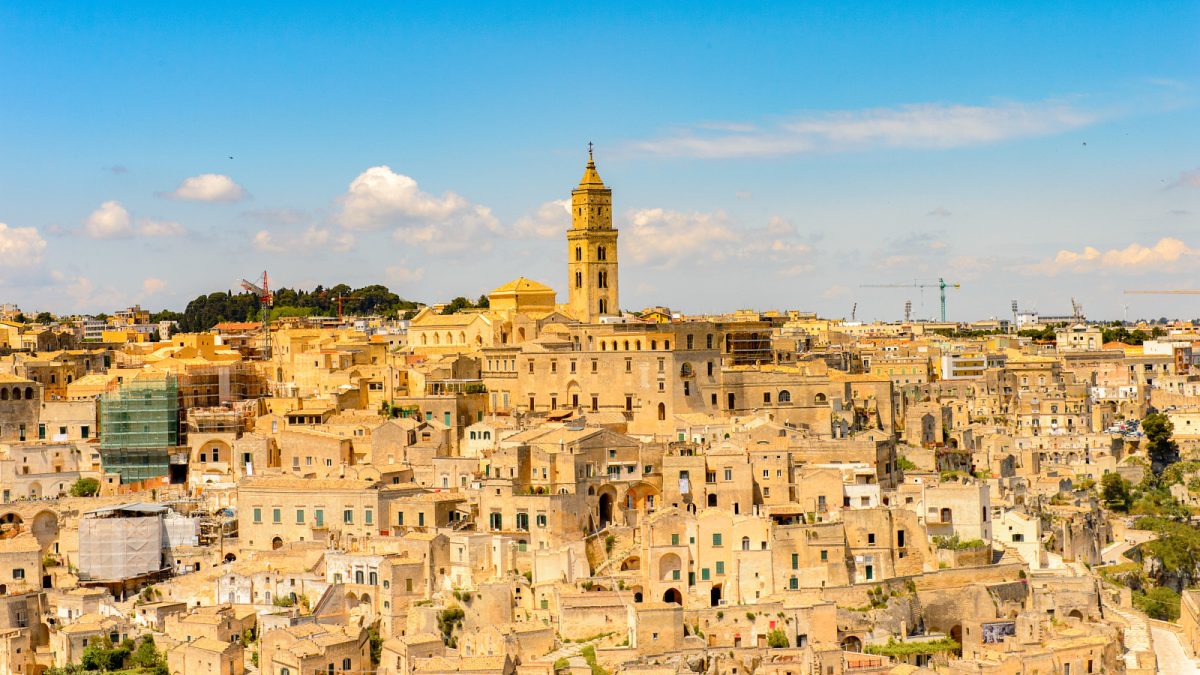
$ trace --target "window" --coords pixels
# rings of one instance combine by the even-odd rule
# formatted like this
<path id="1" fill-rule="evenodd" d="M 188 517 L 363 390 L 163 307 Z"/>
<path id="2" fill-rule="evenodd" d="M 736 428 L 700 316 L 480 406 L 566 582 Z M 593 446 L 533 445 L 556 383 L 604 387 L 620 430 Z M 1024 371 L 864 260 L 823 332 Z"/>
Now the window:
<path id="1" fill-rule="evenodd" d="M 794 570 L 798 569 L 799 557 L 798 553 L 791 553 L 791 568 Z"/>
<path id="2" fill-rule="evenodd" d="M 39 424 L 38 433 L 38 438 L 43 441 L 46 437 L 46 424 Z"/>
<path id="3" fill-rule="evenodd" d="M 23 568 L 13 568 L 12 575 L 13 579 L 18 580 L 23 580 L 25 577 L 25 572 Z"/>
<path id="4" fill-rule="evenodd" d="M 675 533 L 671 534 L 671 545 L 674 546 L 678 546 L 679 544 L 679 535 Z"/>
<path id="5" fill-rule="evenodd" d="M 86 425 L 81 426 L 81 438 L 86 439 L 90 438 L 90 427 Z"/>
<path id="6" fill-rule="evenodd" d="M 722 533 L 713 533 L 712 538 L 712 544 L 714 547 L 718 547 L 722 546 Z"/>
<path id="7" fill-rule="evenodd" d="M 730 468 L 724 468 L 724 481 L 733 481 L 732 469 Z"/>
<path id="8" fill-rule="evenodd" d="M 789 590 L 798 590 L 798 578 L 795 576 L 791 576 L 789 580 Z"/>
<path id="9" fill-rule="evenodd" d="M 694 336 L 690 334 L 686 336 L 686 349 L 690 350 L 694 349 Z"/>
<path id="10" fill-rule="evenodd" d="M 781 390 L 778 395 L 778 403 L 791 403 L 791 396 L 790 391 L 786 390 Z"/>
<path id="11" fill-rule="evenodd" d="M 323 509 L 317 508 L 314 512 L 314 519 L 316 527 L 323 527 Z"/>
<path id="12" fill-rule="evenodd" d="M 282 522 L 281 517 L 281 508 L 275 508 L 272 510 L 273 520 L 273 524 L 279 524 Z"/>
<path id="13" fill-rule="evenodd" d="M 725 572 L 724 565 L 724 561 L 717 561 L 715 565 L 715 571 L 717 576 L 723 576 Z"/>
<path id="14" fill-rule="evenodd" d="M 305 513 L 303 509 L 296 509 L 296 524 L 304 524 L 305 520 Z"/>
<path id="15" fill-rule="evenodd" d="M 353 524 L 353 511 L 350 509 L 344 509 L 343 520 L 344 524 Z"/>
<path id="16" fill-rule="evenodd" d="M 349 671 L 352 667 L 352 663 L 350 658 L 344 658 L 342 662 L 342 669 Z"/>
<path id="17" fill-rule="evenodd" d="M 373 522 L 373 510 L 368 508 L 364 513 L 364 523 L 367 525 L 371 525 Z"/>
<path id="18" fill-rule="evenodd" d="M 866 565 L 865 570 L 865 576 L 867 580 L 871 580 L 874 578 L 873 567 L 872 565 Z"/>
<path id="19" fill-rule="evenodd" d="M 820 559 L 823 563 L 824 562 L 828 561 L 828 551 L 823 549 L 821 550 L 820 551 Z"/>
<path id="20" fill-rule="evenodd" d="M 763 403 L 766 404 L 770 404 L 771 402 L 771 393 L 769 392 L 764 392 L 763 395 Z"/>
<path id="21" fill-rule="evenodd" d="M 873 533 L 868 533 L 868 544 L 871 545 L 875 544 L 875 534 Z"/>
<path id="22" fill-rule="evenodd" d="M 544 514 L 538 514 L 535 520 L 536 524 L 539 528 L 543 528 L 547 526 L 547 516 Z"/>
<path id="23" fill-rule="evenodd" d="M 710 579 L 710 573 L 709 568 L 701 568 L 701 580 L 706 581 Z"/>

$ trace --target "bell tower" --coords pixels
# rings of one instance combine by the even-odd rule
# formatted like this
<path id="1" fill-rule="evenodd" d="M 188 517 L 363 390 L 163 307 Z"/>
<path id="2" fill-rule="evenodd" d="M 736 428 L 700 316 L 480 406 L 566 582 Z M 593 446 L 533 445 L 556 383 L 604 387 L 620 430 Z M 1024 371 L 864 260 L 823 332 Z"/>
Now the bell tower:
<path id="1" fill-rule="evenodd" d="M 567 234 L 568 246 L 568 267 L 569 307 L 575 318 L 584 323 L 595 323 L 601 316 L 619 315 L 617 230 L 612 227 L 612 190 L 606 187 L 597 172 L 592 155 L 592 144 L 588 143 L 589 158 L 579 186 L 572 191 L 571 207 L 572 225 Z"/>

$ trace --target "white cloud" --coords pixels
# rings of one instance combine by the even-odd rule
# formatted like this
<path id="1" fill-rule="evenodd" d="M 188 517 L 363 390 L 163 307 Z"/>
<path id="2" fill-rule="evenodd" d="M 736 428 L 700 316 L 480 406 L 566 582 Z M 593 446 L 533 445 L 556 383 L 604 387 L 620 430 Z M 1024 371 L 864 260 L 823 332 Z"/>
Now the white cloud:
<path id="1" fill-rule="evenodd" d="M 37 267 L 41 262 L 47 246 L 46 241 L 41 237 L 36 228 L 28 227 L 14 228 L 0 221 L 0 279 L 4 279 L 5 270 L 28 270 Z"/>
<path id="2" fill-rule="evenodd" d="M 406 261 L 402 261 L 402 265 L 390 266 L 385 269 L 385 275 L 388 281 L 394 284 L 404 285 L 416 283 L 422 280 L 424 276 L 424 268 L 409 268 Z"/>
<path id="3" fill-rule="evenodd" d="M 107 310 L 112 307 L 128 305 L 128 298 L 112 286 L 97 287 L 89 278 L 81 276 L 70 276 L 58 271 L 51 271 L 50 276 L 54 285 L 61 289 L 61 294 L 71 298 L 74 309 L 86 311 Z"/>
<path id="4" fill-rule="evenodd" d="M 516 221 L 513 228 L 513 234 L 519 237 L 550 238 L 563 236 L 571 224 L 570 200 L 566 199 L 544 202 L 535 212 L 523 216 Z"/>
<path id="5" fill-rule="evenodd" d="M 227 175 L 206 173 L 184 179 L 176 189 L 163 195 L 170 198 L 179 200 L 209 202 L 239 202 L 247 196 L 246 191 Z"/>
<path id="6" fill-rule="evenodd" d="M 336 232 L 330 229 L 311 225 L 302 232 L 277 235 L 266 229 L 258 230 L 251 243 L 255 249 L 263 252 L 280 253 L 285 252 L 303 254 L 326 252 L 346 252 L 353 248 L 355 241 L 354 235 L 346 232 Z"/>
<path id="7" fill-rule="evenodd" d="M 926 214 L 927 216 L 934 217 L 947 217 L 951 216 L 951 212 L 943 207 L 937 207 Z"/>
<path id="8" fill-rule="evenodd" d="M 95 239 L 109 239 L 124 238 L 132 236 L 134 232 L 129 213 L 119 201 L 111 200 L 103 203 L 87 217 L 84 223 L 84 233 L 88 236 Z"/>
<path id="9" fill-rule="evenodd" d="M 1195 265 L 1200 259 L 1200 249 L 1192 248 L 1179 239 L 1167 237 L 1161 239 L 1151 247 L 1133 243 L 1122 249 L 1111 249 L 1104 251 L 1088 246 L 1079 251 L 1060 250 L 1054 257 L 1026 267 L 1027 272 L 1050 275 L 1066 272 L 1079 273 L 1099 271 L 1135 273 L 1153 271 L 1174 271 Z"/>
<path id="10" fill-rule="evenodd" d="M 498 232 L 500 226 L 488 207 L 477 205 L 450 190 L 438 196 L 421 191 L 413 178 L 393 171 L 387 166 L 370 167 L 352 181 L 347 192 L 339 198 L 341 209 L 338 220 L 346 229 L 368 231 L 393 226 L 395 239 L 418 244 L 432 251 L 441 252 L 458 251 L 470 248 L 486 247 L 487 243 L 479 239 L 481 235 Z"/>
<path id="11" fill-rule="evenodd" d="M 138 220 L 138 234 L 149 237 L 162 237 L 181 236 L 186 234 L 186 229 L 179 223 L 172 221 L 160 220 L 148 218 L 143 218 Z"/>
<path id="12" fill-rule="evenodd" d="M 1047 101 L 1035 103 L 1008 102 L 989 106 L 952 105 L 933 103 L 909 105 L 900 107 L 818 113 L 788 118 L 767 125 L 745 124 L 695 126 L 662 138 L 632 142 L 629 147 L 638 154 L 708 158 L 767 157 L 891 148 L 951 148 L 999 142 L 1010 139 L 1048 135 L 1082 127 L 1096 121 L 1097 116 L 1060 102 Z"/>
<path id="13" fill-rule="evenodd" d="M 724 213 L 683 212 L 654 208 L 633 211 L 629 216 L 629 224 L 622 233 L 625 244 L 624 250 L 634 263 L 671 267 L 683 261 L 710 260 L 723 256 L 730 246 L 738 242 L 738 237 L 729 225 L 727 217 Z"/>
<path id="14" fill-rule="evenodd" d="M 142 285 L 142 290 L 144 295 L 153 295 L 165 289 L 167 285 L 167 281 L 157 278 L 150 277 L 143 280 Z"/>

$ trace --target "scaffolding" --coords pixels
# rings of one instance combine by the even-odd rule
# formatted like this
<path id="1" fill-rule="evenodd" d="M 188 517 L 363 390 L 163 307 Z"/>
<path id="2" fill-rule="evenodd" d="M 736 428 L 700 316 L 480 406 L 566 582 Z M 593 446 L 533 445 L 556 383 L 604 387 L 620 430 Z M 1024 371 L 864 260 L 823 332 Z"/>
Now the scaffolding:
<path id="1" fill-rule="evenodd" d="M 729 365 L 737 366 L 748 365 L 758 365 L 773 362 L 772 336 L 770 328 L 761 330 L 731 330 L 726 335 L 726 360 Z"/>
<path id="2" fill-rule="evenodd" d="M 100 449 L 105 470 L 120 474 L 123 484 L 167 475 L 170 449 L 179 445 L 180 416 L 179 395 L 175 378 L 169 375 L 164 377 L 130 382 L 102 395 L 99 402 L 100 430 Z"/>

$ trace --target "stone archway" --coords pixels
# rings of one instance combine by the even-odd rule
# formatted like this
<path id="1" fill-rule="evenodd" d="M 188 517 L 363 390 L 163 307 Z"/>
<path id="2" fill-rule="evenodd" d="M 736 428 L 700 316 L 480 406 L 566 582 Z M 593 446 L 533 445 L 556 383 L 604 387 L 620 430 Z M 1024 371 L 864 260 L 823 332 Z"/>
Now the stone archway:
<path id="1" fill-rule="evenodd" d="M 672 603 L 682 605 L 682 596 L 679 590 L 675 588 L 669 588 L 664 592 L 663 599 L 663 603 Z"/>
<path id="2" fill-rule="evenodd" d="M 283 546 L 283 542 L 281 538 L 277 536 L 272 539 L 272 550 L 278 550 Z"/>
<path id="3" fill-rule="evenodd" d="M 862 641 L 858 636 L 851 635 L 844 638 L 841 643 L 842 649 L 849 652 L 862 652 Z"/>
<path id="4" fill-rule="evenodd" d="M 722 584 L 714 584 L 710 590 L 710 606 L 715 607 L 720 606 L 722 598 Z"/>

